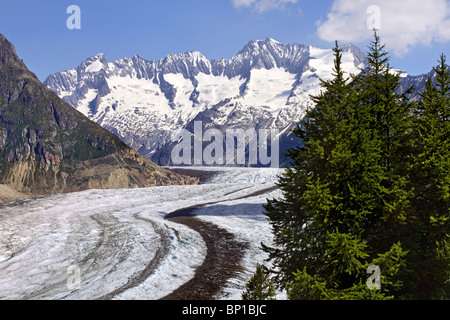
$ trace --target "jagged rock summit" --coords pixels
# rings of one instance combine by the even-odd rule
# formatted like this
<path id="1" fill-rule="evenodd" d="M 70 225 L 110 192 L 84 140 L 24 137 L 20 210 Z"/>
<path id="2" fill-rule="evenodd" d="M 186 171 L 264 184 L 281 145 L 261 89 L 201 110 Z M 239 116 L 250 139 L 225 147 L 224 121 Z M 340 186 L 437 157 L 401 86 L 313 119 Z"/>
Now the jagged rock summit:
<path id="1" fill-rule="evenodd" d="M 179 184 L 195 184 L 198 180 L 171 172 L 158 166 L 125 144 L 116 136 L 90 120 L 59 97 L 38 80 L 17 55 L 14 46 L 0 33 L 0 183 L 19 192 L 34 195 L 75 191 L 93 188 L 127 188 Z M 87 61 L 85 67 L 93 72 L 99 72 L 106 61 L 100 55 L 91 61 Z"/>

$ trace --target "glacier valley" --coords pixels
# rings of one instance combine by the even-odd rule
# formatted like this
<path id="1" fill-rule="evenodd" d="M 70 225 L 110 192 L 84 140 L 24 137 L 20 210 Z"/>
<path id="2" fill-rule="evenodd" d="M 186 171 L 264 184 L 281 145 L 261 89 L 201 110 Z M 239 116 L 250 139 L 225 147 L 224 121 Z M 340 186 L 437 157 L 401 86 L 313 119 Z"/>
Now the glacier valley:
<path id="1" fill-rule="evenodd" d="M 215 171 L 214 175 L 207 183 L 191 186 L 174 186 L 139 189 L 95 190 L 38 197 L 7 203 L 0 206 L 0 299 L 90 299 L 140 299 L 157 300 L 165 297 L 194 277 L 196 269 L 204 263 L 207 255 L 207 247 L 201 235 L 193 229 L 165 218 L 169 214 L 185 208 L 196 208 L 193 212 L 196 218 L 224 229 L 234 236 L 234 240 L 246 245 L 240 264 L 243 270 L 229 279 L 224 286 L 212 299 L 240 299 L 240 294 L 254 271 L 257 263 L 267 264 L 260 243 L 270 245 L 272 240 L 270 226 L 263 212 L 263 206 L 267 198 L 281 197 L 281 193 L 275 184 L 282 169 L 260 168 L 200 168 L 205 171 Z"/>

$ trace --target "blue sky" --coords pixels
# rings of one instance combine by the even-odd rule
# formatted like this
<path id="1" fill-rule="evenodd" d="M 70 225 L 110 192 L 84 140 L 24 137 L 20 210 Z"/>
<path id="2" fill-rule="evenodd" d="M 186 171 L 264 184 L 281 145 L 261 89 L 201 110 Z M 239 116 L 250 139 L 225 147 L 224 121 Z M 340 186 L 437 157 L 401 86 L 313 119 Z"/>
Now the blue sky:
<path id="1" fill-rule="evenodd" d="M 441 53 L 450 55 L 450 0 L 319 0 L 148 0 L 109 1 L 101 0 L 17 0 L 2 2 L 0 13 L 0 31 L 14 44 L 19 55 L 33 72 L 43 81 L 49 74 L 75 67 L 87 58 L 101 52 L 105 54 L 109 61 L 138 54 L 147 59 L 156 60 L 164 58 L 167 54 L 198 50 L 210 59 L 229 58 L 234 55 L 249 41 L 271 37 L 283 43 L 299 43 L 331 49 L 335 40 L 351 42 L 365 50 L 371 39 L 371 33 L 367 26 L 367 20 L 380 22 L 380 35 L 387 44 L 391 57 L 392 67 L 406 70 L 413 75 L 429 72 Z M 69 30 L 65 24 L 70 15 L 66 12 L 69 5 L 78 5 L 81 10 L 81 30 Z M 366 10 L 374 4 L 379 8 L 379 12 Z"/>

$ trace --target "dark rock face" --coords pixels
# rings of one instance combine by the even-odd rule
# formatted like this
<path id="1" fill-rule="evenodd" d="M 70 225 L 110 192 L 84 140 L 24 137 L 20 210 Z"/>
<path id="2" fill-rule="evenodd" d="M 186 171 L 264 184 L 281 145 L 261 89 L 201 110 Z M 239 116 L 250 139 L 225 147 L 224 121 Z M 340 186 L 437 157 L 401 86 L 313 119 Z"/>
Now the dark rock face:
<path id="1" fill-rule="evenodd" d="M 40 194 L 81 190 L 93 187 L 105 188 L 145 187 L 157 185 L 196 183 L 196 181 L 170 172 L 159 167 L 130 148 L 117 137 L 90 120 L 61 99 L 38 80 L 27 68 L 18 57 L 13 45 L 0 33 L 0 183 L 8 185 L 21 192 Z M 108 92 L 107 85 L 103 84 L 103 95 Z"/>

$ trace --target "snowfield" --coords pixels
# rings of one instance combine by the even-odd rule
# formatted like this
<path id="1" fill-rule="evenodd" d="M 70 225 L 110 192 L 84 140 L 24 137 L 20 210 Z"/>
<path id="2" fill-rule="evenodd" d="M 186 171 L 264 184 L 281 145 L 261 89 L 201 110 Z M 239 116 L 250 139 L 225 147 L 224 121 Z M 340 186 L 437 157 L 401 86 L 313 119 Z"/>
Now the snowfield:
<path id="1" fill-rule="evenodd" d="M 271 244 L 272 238 L 269 225 L 264 215 L 262 206 L 268 198 L 281 197 L 281 192 L 275 186 L 280 169 L 218 168 L 201 168 L 219 173 L 211 181 L 204 185 L 159 187 L 142 189 L 94 190 L 48 196 L 11 202 L 0 206 L 0 299 L 160 299 L 191 279 L 206 257 L 206 246 L 200 234 L 186 226 L 169 221 L 164 218 L 169 213 L 196 205 L 202 206 L 193 212 L 198 218 L 212 223 L 232 233 L 238 241 L 249 244 L 242 263 L 245 271 L 229 281 L 216 299 L 239 299 L 244 286 L 255 270 L 256 263 L 265 263 L 266 254 L 260 249 L 260 243 Z"/>

